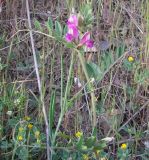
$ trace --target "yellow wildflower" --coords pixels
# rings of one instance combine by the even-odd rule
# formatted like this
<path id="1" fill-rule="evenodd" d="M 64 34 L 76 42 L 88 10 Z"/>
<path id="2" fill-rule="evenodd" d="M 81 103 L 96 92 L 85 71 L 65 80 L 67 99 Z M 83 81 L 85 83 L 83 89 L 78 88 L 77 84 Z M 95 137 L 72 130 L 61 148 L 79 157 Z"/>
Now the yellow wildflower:
<path id="1" fill-rule="evenodd" d="M 28 116 L 26 116 L 25 115 L 24 120 L 29 121 L 32 119 Z"/>
<path id="2" fill-rule="evenodd" d="M 123 150 L 126 150 L 127 148 L 127 144 L 125 143 L 124 142 L 121 146 L 122 151 Z"/>
<path id="3" fill-rule="evenodd" d="M 19 127 L 19 132 L 22 132 L 24 130 L 23 127 Z"/>
<path id="4" fill-rule="evenodd" d="M 21 141 L 23 140 L 23 137 L 22 136 L 18 136 L 18 140 Z"/>
<path id="5" fill-rule="evenodd" d="M 29 129 L 31 130 L 33 128 L 33 124 L 29 123 L 28 126 Z"/>
<path id="6" fill-rule="evenodd" d="M 80 138 L 83 134 L 84 133 L 77 131 L 79 132 L 76 132 L 75 136 L 78 138 Z"/>
<path id="7" fill-rule="evenodd" d="M 129 62 L 133 62 L 134 61 L 134 57 L 133 56 L 129 56 L 128 59 Z"/>
<path id="8" fill-rule="evenodd" d="M 87 154 L 83 154 L 83 160 L 89 160 L 89 156 Z"/>
<path id="9" fill-rule="evenodd" d="M 38 138 L 40 134 L 40 132 L 38 131 L 35 132 L 35 137 Z"/>

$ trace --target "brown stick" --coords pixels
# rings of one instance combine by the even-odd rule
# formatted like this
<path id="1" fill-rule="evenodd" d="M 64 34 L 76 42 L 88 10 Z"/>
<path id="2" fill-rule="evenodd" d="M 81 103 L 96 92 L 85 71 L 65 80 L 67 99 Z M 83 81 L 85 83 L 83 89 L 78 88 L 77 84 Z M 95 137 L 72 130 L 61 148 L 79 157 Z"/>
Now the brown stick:
<path id="1" fill-rule="evenodd" d="M 35 48 L 33 36 L 31 23 L 30 14 L 29 5 L 28 0 L 26 0 L 26 7 L 27 11 L 28 23 L 29 27 L 30 31 L 29 29 L 31 43 L 33 55 L 34 60 L 34 64 L 37 78 L 38 86 L 39 91 L 42 105 L 42 110 L 44 117 L 45 124 L 46 128 L 46 138 L 47 154 L 47 160 L 50 160 L 50 153 L 51 149 L 49 145 L 49 138 L 50 136 L 49 131 L 49 127 L 48 120 L 45 107 L 44 101 L 44 97 L 42 93 L 42 89 L 41 82 L 39 74 L 38 66 L 37 61 L 35 50 Z"/>

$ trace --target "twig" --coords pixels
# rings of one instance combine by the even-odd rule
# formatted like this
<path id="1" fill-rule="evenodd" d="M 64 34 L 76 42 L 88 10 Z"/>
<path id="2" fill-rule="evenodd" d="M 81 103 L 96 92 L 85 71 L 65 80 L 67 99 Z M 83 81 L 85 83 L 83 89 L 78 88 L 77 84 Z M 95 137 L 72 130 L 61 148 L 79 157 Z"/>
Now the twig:
<path id="1" fill-rule="evenodd" d="M 50 137 L 49 131 L 49 127 L 48 120 L 45 107 L 44 101 L 44 97 L 42 93 L 42 89 L 41 82 L 39 74 L 38 66 L 37 61 L 35 50 L 35 48 L 33 36 L 31 23 L 30 14 L 29 5 L 28 0 L 26 0 L 26 7 L 27 11 L 28 23 L 30 31 L 29 30 L 31 43 L 32 48 L 33 56 L 35 68 L 37 78 L 38 86 L 39 91 L 42 105 L 42 109 L 44 117 L 45 124 L 46 128 L 46 138 L 47 154 L 47 160 L 50 160 L 50 152 L 48 152 L 52 150 L 51 149 L 49 145 L 49 135 Z"/>
<path id="2" fill-rule="evenodd" d="M 138 24 L 137 22 L 133 17 L 130 12 L 131 11 L 127 11 L 129 10 L 125 8 L 124 5 L 121 5 L 121 6 L 127 13 L 131 19 L 132 21 L 138 29 L 142 34 L 144 33 L 141 28 Z"/>

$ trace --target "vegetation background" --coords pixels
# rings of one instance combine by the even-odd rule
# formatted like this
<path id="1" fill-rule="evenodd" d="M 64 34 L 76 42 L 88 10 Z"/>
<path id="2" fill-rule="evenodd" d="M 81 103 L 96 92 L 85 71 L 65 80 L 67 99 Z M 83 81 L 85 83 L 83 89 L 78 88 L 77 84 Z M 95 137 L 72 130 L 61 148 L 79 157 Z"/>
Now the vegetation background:
<path id="1" fill-rule="evenodd" d="M 0 0 L 0 160 L 32 160 L 37 159 L 42 160 L 46 159 L 61 160 L 121 160 L 149 160 L 149 0 L 43 0 Z M 67 20 L 72 12 L 79 17 L 81 35 L 89 30 L 94 41 L 94 47 L 90 50 L 79 48 L 73 43 L 67 43 L 65 40 L 65 35 L 67 31 Z"/>

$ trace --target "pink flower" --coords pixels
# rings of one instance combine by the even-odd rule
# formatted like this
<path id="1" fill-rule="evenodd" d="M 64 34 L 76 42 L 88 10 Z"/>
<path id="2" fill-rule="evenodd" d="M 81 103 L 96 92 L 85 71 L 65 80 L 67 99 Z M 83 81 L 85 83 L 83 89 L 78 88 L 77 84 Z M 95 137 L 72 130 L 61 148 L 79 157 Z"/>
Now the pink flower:
<path id="1" fill-rule="evenodd" d="M 77 36 L 79 35 L 77 27 L 72 24 L 70 25 L 69 23 L 68 28 L 68 32 L 66 34 L 65 38 L 67 42 L 70 42 L 79 37 Z"/>
<path id="2" fill-rule="evenodd" d="M 65 36 L 65 38 L 67 42 L 71 42 L 76 39 L 78 38 L 79 34 L 78 27 L 77 29 L 78 25 L 78 19 L 76 15 L 72 14 L 73 15 L 70 15 L 69 19 L 68 17 L 67 26 L 68 30 Z M 90 32 L 86 32 L 83 36 L 81 40 L 80 39 L 80 44 L 77 46 L 81 46 L 80 47 L 84 45 L 88 47 L 88 48 L 92 48 L 94 43 L 90 38 Z"/>
<path id="3" fill-rule="evenodd" d="M 76 15 L 71 15 L 68 20 L 67 22 L 67 26 L 72 25 L 76 26 L 77 28 L 78 24 L 78 19 Z"/>
<path id="4" fill-rule="evenodd" d="M 85 44 L 88 48 L 92 48 L 94 44 L 95 43 L 91 40 L 88 40 Z"/>
<path id="5" fill-rule="evenodd" d="M 86 45 L 88 48 L 92 48 L 94 43 L 90 38 L 90 32 L 86 32 L 83 36 L 81 40 L 80 39 L 80 43 L 79 46 Z"/>
<path id="6" fill-rule="evenodd" d="M 78 38 L 79 34 L 78 27 L 77 29 L 78 23 L 78 19 L 76 15 L 71 15 L 68 20 L 67 22 L 68 32 L 66 34 L 65 38 L 67 42 L 72 42 L 73 40 Z"/>

